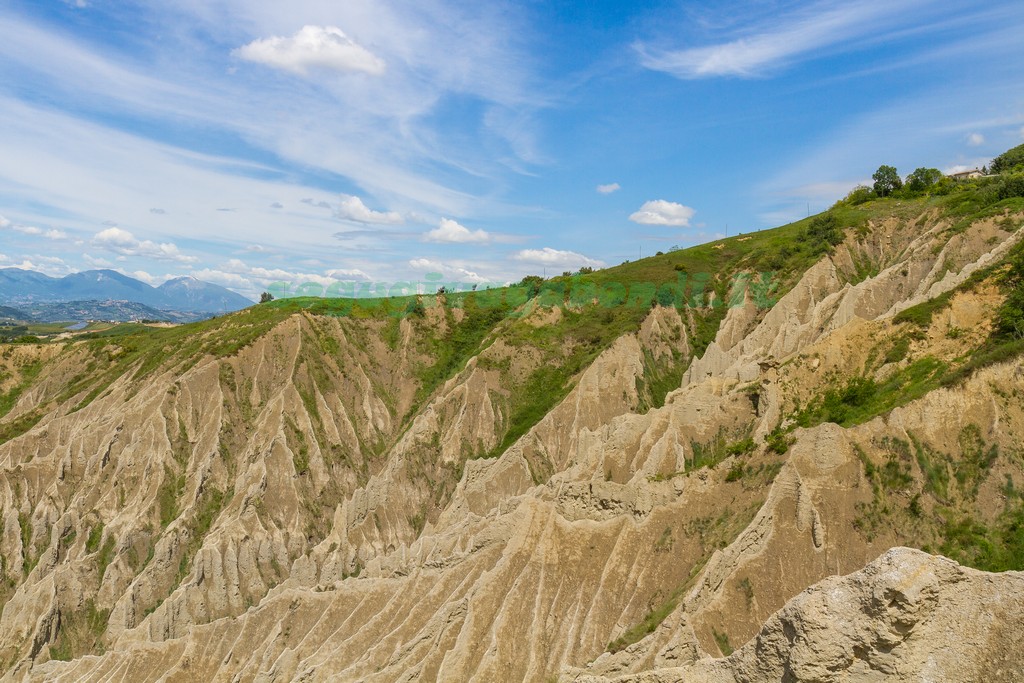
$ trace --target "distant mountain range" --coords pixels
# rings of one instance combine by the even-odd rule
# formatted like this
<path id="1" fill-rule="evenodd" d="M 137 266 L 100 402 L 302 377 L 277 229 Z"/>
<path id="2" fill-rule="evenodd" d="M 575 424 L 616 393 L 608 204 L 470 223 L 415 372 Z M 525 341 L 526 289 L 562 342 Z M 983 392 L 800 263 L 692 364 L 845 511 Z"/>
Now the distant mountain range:
<path id="1" fill-rule="evenodd" d="M 173 279 L 155 287 L 112 270 L 91 270 L 56 278 L 32 271 L 15 268 L 0 269 L 0 305 L 17 309 L 14 313 L 0 312 L 1 316 L 12 318 L 22 312 L 37 320 L 118 319 L 146 318 L 178 321 L 196 319 L 249 307 L 254 302 L 223 287 L 185 276 Z"/>

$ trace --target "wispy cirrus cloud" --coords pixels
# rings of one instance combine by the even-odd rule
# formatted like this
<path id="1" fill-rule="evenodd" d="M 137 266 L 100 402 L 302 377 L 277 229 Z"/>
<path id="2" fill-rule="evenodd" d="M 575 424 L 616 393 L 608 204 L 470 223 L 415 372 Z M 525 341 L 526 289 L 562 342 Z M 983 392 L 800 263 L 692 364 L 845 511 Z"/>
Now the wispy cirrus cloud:
<path id="1" fill-rule="evenodd" d="M 693 79 L 728 76 L 741 77 L 755 77 L 803 58 L 816 58 L 861 37 L 879 32 L 881 26 L 889 28 L 887 21 L 913 5 L 921 4 L 918 0 L 903 0 L 856 2 L 836 2 L 831 0 L 799 8 L 766 23 L 760 20 L 732 31 L 723 41 L 705 45 L 681 47 L 656 47 L 640 41 L 634 45 L 642 65 L 649 69 L 665 72 L 682 79 Z"/>

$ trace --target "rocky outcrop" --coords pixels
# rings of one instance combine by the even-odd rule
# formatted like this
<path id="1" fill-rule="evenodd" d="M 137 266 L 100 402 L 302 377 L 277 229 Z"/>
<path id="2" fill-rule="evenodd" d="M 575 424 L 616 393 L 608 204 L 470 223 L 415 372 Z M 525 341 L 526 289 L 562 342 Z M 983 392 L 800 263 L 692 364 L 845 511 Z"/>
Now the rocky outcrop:
<path id="1" fill-rule="evenodd" d="M 685 667 L 659 668 L 639 674 L 608 678 L 584 675 L 569 679 L 581 683 L 737 683 L 799 681 L 815 682 L 846 681 L 1017 681 L 1024 664 L 1024 573 L 989 574 L 962 567 L 950 560 L 907 548 L 892 548 L 862 570 L 843 577 L 831 577 L 807 589 L 771 617 L 753 640 L 725 659 L 698 661 Z"/>

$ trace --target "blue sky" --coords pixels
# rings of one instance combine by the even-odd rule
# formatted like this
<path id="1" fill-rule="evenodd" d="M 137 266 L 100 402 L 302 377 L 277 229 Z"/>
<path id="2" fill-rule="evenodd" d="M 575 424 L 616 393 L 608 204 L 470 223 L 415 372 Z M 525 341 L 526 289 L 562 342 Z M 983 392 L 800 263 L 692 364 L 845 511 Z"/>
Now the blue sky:
<path id="1" fill-rule="evenodd" d="M 639 255 L 773 226 L 822 210 L 886 162 L 906 174 L 916 167 L 974 167 L 1024 140 L 1024 2 L 946 2 L 920 0 L 693 2 L 486 2 L 335 0 L 180 0 L 170 3 L 94 0 L 6 0 L 0 7 L 0 267 L 20 266 L 56 275 L 97 267 L 112 267 L 154 284 L 188 273 L 254 297 L 272 281 L 409 280 L 440 271 L 446 279 L 500 283 L 529 275 L 616 264 Z"/>

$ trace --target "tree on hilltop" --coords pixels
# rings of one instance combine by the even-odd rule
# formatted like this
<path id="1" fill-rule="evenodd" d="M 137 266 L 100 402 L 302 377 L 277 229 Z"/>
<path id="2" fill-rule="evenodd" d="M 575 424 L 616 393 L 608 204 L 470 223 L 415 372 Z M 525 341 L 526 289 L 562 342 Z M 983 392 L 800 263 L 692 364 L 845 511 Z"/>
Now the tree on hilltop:
<path id="1" fill-rule="evenodd" d="M 873 188 L 876 194 L 880 197 L 885 197 L 890 195 L 901 188 L 903 184 L 896 168 L 892 166 L 881 165 L 872 177 L 874 181 Z"/>
<path id="2" fill-rule="evenodd" d="M 908 190 L 915 193 L 924 192 L 942 179 L 943 175 L 940 170 L 933 168 L 922 168 L 915 169 L 915 171 L 907 176 L 905 185 Z"/>

